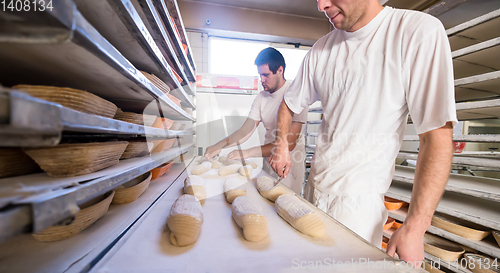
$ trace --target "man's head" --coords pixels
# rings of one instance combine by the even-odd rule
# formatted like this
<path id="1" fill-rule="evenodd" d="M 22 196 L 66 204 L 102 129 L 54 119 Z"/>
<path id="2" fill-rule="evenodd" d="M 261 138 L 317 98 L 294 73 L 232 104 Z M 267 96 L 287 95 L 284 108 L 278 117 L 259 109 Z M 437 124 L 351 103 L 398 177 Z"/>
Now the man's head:
<path id="1" fill-rule="evenodd" d="M 255 64 L 258 68 L 258 72 L 260 76 L 262 85 L 265 91 L 272 93 L 279 89 L 283 85 L 285 81 L 284 76 L 285 67 L 286 67 L 285 61 L 281 53 L 277 50 L 271 47 L 268 47 L 260 52 L 255 60 Z"/>
<path id="2" fill-rule="evenodd" d="M 319 10 L 324 12 L 332 24 L 336 29 L 350 32 L 358 30 L 370 22 L 383 8 L 377 0 L 317 0 Z"/>

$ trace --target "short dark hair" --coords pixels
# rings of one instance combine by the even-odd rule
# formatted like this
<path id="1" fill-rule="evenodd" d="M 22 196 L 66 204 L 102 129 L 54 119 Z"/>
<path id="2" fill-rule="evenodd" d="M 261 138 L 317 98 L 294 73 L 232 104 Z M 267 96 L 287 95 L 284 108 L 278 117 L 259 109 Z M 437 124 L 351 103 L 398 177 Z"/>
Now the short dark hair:
<path id="1" fill-rule="evenodd" d="M 266 64 L 269 66 L 270 71 L 272 71 L 274 75 L 275 74 L 280 66 L 284 67 L 283 68 L 283 76 L 284 78 L 284 73 L 286 66 L 285 61 L 283 56 L 279 51 L 274 48 L 270 47 L 267 48 L 262 50 L 258 55 L 255 60 L 255 65 L 260 66 Z"/>

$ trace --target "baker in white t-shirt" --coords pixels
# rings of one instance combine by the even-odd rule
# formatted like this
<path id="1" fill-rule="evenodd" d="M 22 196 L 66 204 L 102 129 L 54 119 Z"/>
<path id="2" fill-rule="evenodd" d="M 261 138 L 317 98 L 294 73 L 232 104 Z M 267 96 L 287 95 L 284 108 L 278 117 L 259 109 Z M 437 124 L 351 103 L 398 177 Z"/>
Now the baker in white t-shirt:
<path id="1" fill-rule="evenodd" d="M 207 148 L 204 157 L 211 158 L 220 153 L 221 149 L 226 148 L 240 144 L 246 141 L 252 134 L 261 121 L 266 129 L 264 145 L 250 148 L 245 150 L 234 150 L 228 154 L 227 160 L 254 157 L 265 157 L 263 169 L 272 175 L 278 177 L 272 170 L 267 159 L 272 154 L 271 149 L 273 148 L 276 135 L 276 123 L 277 111 L 290 84 L 284 77 L 284 73 L 286 65 L 282 54 L 276 49 L 270 47 L 261 51 L 255 60 L 264 90 L 259 93 L 254 101 L 247 119 L 242 127 L 226 138 Z M 305 150 L 304 137 L 302 133 L 303 124 L 307 121 L 308 106 L 301 111 L 293 115 L 289 134 L 287 140 L 290 144 L 288 148 L 292 157 L 290 174 L 285 178 L 281 182 L 298 194 L 301 194 L 304 177 L 305 167 L 304 163 L 305 157 Z"/>
<path id="2" fill-rule="evenodd" d="M 415 262 L 423 260 L 423 235 L 430 225 L 432 216 L 444 189 L 450 172 L 452 153 L 452 128 L 457 122 L 454 95 L 454 86 L 451 53 L 446 33 L 440 21 L 429 15 L 419 12 L 382 7 L 377 0 L 318 0 L 318 8 L 325 13 L 336 29 L 318 40 L 305 58 L 297 76 L 286 93 L 278 114 L 279 140 L 287 133 L 292 113 L 298 113 L 319 99 L 323 109 L 323 117 L 305 196 L 312 203 L 332 216 L 367 240 L 380 247 L 382 238 L 382 227 L 388 217 L 383 202 L 383 197 L 392 182 L 395 160 L 401 145 L 409 113 L 420 139 L 419 154 L 409 212 L 404 223 L 392 236 L 388 246 L 388 254 L 392 256 L 396 252 L 402 260 Z M 290 165 L 285 141 L 280 142 L 270 160 L 271 165 L 280 176 L 282 169 Z"/>

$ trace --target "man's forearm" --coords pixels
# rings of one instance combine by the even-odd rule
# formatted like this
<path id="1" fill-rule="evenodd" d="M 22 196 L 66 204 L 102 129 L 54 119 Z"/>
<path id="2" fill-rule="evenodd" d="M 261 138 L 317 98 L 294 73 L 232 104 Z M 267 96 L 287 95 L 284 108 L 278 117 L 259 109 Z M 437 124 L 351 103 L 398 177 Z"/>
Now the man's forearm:
<path id="1" fill-rule="evenodd" d="M 277 131 L 276 146 L 278 146 L 282 148 L 287 147 L 289 146 L 288 139 L 288 135 L 290 131 L 291 124 L 292 122 L 293 112 L 289 109 L 284 100 L 283 99 L 280 106 L 278 111 L 277 124 Z"/>
<path id="2" fill-rule="evenodd" d="M 420 138 L 420 147 L 418 156 L 410 207 L 406 223 L 411 227 L 422 233 L 426 231 L 431 224 L 432 216 L 438 204 L 447 182 L 449 176 L 451 165 L 453 148 L 452 141 L 452 127 L 449 123 L 445 126 L 427 133 Z"/>

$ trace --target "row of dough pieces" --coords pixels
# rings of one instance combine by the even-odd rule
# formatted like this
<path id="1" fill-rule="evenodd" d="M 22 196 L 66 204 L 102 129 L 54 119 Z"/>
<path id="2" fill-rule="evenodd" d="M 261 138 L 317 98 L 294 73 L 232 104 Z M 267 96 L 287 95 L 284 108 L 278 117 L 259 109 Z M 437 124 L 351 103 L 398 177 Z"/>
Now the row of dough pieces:
<path id="1" fill-rule="evenodd" d="M 246 159 L 240 160 L 235 160 L 227 161 L 227 157 L 221 157 L 217 160 L 209 160 L 203 157 L 197 162 L 202 163 L 194 168 L 191 172 L 191 174 L 196 175 L 201 175 L 206 172 L 212 169 L 219 169 L 218 173 L 220 176 L 224 176 L 234 174 L 239 172 L 242 176 L 249 177 L 251 176 L 252 170 L 257 168 L 259 166 L 251 160 Z"/>
<path id="2" fill-rule="evenodd" d="M 172 206 L 167 221 L 167 225 L 171 232 L 170 237 L 171 243 L 176 246 L 186 246 L 195 243 L 199 236 L 203 222 L 202 206 L 206 198 L 206 189 L 204 179 L 195 175 L 190 175 L 184 182 L 184 194 L 177 199 Z M 325 225 L 317 214 L 294 194 L 290 194 L 280 185 L 274 186 L 274 179 L 264 176 L 258 178 L 256 183 L 259 193 L 264 197 L 275 203 L 277 213 L 293 227 L 305 234 L 315 237 L 323 237 L 326 233 Z M 227 202 L 231 204 L 232 217 L 238 226 L 243 229 L 243 235 L 246 240 L 254 242 L 260 241 L 268 236 L 268 223 L 261 207 L 256 201 L 246 195 L 246 190 L 242 181 L 236 178 L 230 178 L 224 182 L 224 191 Z"/>

